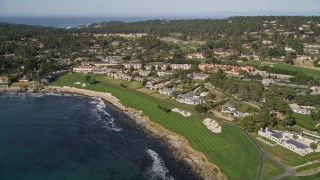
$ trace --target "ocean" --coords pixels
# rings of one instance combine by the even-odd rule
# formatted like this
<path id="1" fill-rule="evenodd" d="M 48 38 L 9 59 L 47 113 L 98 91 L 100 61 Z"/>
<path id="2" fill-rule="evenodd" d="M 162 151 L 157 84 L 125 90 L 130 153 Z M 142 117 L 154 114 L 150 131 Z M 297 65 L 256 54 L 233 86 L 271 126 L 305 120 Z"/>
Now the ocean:
<path id="1" fill-rule="evenodd" d="M 204 17 L 198 16 L 182 17 L 184 16 L 178 17 L 172 17 L 168 16 L 170 17 L 0 17 L 0 22 L 10 23 L 15 24 L 39 25 L 43 26 L 61 28 L 65 27 L 69 27 L 73 28 L 78 26 L 89 25 L 94 23 L 107 22 L 113 21 L 132 22 L 143 21 L 157 19 L 166 19 L 170 20 L 177 19 L 196 19 L 209 18 L 222 19 L 228 17 L 226 16 L 208 16 Z"/>
<path id="2" fill-rule="evenodd" d="M 0 22 L 10 23 L 15 24 L 39 25 L 43 26 L 60 28 L 67 27 L 76 27 L 78 26 L 89 25 L 93 23 L 107 22 L 114 21 L 133 22 L 137 21 L 141 21 L 150 19 L 151 18 L 143 17 L 0 17 Z"/>
<path id="3" fill-rule="evenodd" d="M 196 177 L 183 163 L 175 160 L 163 142 L 146 134 L 125 114 L 111 105 L 99 99 L 67 94 L 39 93 L 25 93 L 11 94 L 0 94 L 0 180 L 95 180 L 118 179 L 195 179 Z"/>

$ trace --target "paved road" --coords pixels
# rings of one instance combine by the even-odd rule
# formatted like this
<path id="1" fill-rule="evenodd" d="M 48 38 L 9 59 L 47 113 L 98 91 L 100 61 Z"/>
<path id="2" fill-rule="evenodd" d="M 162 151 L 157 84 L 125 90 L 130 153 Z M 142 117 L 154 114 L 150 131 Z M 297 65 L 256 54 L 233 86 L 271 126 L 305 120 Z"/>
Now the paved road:
<path id="1" fill-rule="evenodd" d="M 250 140 L 254 143 L 258 150 L 260 155 L 260 162 L 258 174 L 256 179 L 259 180 L 260 180 L 262 175 L 264 163 L 264 157 L 265 155 L 259 144 L 244 130 L 243 130 L 244 132 Z"/>
<path id="2" fill-rule="evenodd" d="M 309 176 L 314 175 L 320 173 L 320 167 L 319 169 L 313 172 L 302 174 L 296 174 L 296 176 Z"/>

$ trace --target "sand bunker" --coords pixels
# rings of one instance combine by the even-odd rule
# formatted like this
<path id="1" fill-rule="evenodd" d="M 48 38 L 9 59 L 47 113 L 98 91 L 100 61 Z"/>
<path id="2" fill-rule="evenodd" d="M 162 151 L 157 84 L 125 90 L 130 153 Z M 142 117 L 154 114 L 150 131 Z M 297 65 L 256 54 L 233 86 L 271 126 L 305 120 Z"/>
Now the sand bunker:
<path id="1" fill-rule="evenodd" d="M 215 133 L 221 133 L 222 131 L 221 125 L 220 127 L 219 124 L 214 120 L 210 118 L 205 118 L 203 122 L 206 127 L 207 125 L 207 128 L 211 131 Z"/>
<path id="2" fill-rule="evenodd" d="M 187 117 L 191 116 L 191 113 L 187 111 L 183 111 L 177 108 L 175 108 L 170 111 L 176 112 L 182 115 L 183 116 Z"/>

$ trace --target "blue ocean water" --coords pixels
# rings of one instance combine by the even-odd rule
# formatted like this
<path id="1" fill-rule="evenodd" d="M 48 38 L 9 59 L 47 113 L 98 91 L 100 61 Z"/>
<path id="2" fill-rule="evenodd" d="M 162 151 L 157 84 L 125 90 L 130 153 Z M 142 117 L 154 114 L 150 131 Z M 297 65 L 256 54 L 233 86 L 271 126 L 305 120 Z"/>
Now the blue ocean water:
<path id="1" fill-rule="evenodd" d="M 38 25 L 50 27 L 56 27 L 60 28 L 65 27 L 75 27 L 85 25 L 89 25 L 93 23 L 105 22 L 114 21 L 118 21 L 129 22 L 140 21 L 149 19 L 151 18 L 143 17 L 0 17 L 0 22 L 3 22 L 17 24 Z"/>
<path id="2" fill-rule="evenodd" d="M 168 150 L 162 142 L 149 136 L 140 130 L 138 126 L 128 117 L 120 111 L 102 100 L 72 95 L 35 93 L 35 94 L 22 93 L 18 94 L 0 94 L 0 180 L 94 180 L 117 179 L 192 179 L 196 178 L 182 163 L 174 160 Z"/>

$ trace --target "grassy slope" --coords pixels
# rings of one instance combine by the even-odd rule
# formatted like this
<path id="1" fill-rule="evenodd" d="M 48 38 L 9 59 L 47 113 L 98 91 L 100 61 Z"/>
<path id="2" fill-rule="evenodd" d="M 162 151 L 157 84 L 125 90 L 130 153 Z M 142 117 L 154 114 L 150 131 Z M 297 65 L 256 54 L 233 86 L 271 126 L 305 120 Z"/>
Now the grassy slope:
<path id="1" fill-rule="evenodd" d="M 305 115 L 297 113 L 293 113 L 293 118 L 294 116 L 297 124 L 298 125 L 304 128 L 312 131 L 316 131 L 318 129 L 315 127 L 317 124 L 317 122 L 312 119 L 309 115 Z"/>
<path id="2" fill-rule="evenodd" d="M 295 166 L 306 163 L 309 161 L 313 160 L 318 159 L 320 158 L 320 153 L 312 154 L 304 156 L 299 155 L 279 145 L 273 147 L 262 142 L 258 141 L 257 141 L 261 146 L 262 148 L 266 150 L 267 153 L 285 163 L 291 166 Z"/>
<path id="3" fill-rule="evenodd" d="M 280 180 L 320 180 L 320 175 L 318 174 L 315 175 L 302 177 L 290 176 L 285 177 Z"/>
<path id="4" fill-rule="evenodd" d="M 173 105 L 169 103 L 149 96 L 140 92 L 128 88 L 124 89 L 119 86 L 120 83 L 105 77 L 95 76 L 102 82 L 95 85 L 90 85 L 85 88 L 96 91 L 108 92 L 120 99 L 121 102 L 126 106 L 141 110 L 154 121 L 160 124 L 166 128 L 183 136 L 187 139 L 193 148 L 204 153 L 207 156 L 208 160 L 219 166 L 229 179 L 255 179 L 256 177 L 259 164 L 259 155 L 257 150 L 244 134 L 239 129 L 229 125 L 221 124 L 222 126 L 223 132 L 219 134 L 214 134 L 207 129 L 202 123 L 202 118 L 196 114 L 189 117 L 184 117 L 176 113 L 165 113 L 157 108 L 158 104 L 168 107 L 173 107 Z M 63 86 L 64 85 L 78 87 L 74 83 L 79 81 L 84 82 L 84 75 L 76 74 L 70 74 L 60 78 L 60 79 L 52 84 L 53 85 Z M 116 85 L 111 83 L 109 82 L 115 82 L 119 84 Z M 132 86 L 136 86 L 133 82 Z"/>
<path id="5" fill-rule="evenodd" d="M 275 176 L 284 172 L 284 169 L 280 166 L 267 157 L 265 157 L 264 162 L 263 174 L 262 175 L 262 180 L 268 180 Z"/>
<path id="6" fill-rule="evenodd" d="M 305 166 L 299 168 L 298 167 L 296 171 L 299 172 L 301 172 L 313 169 L 318 168 L 320 167 L 320 162 L 316 163 Z"/>
<path id="7" fill-rule="evenodd" d="M 246 62 L 238 62 L 238 64 L 243 65 L 249 64 L 250 65 L 255 65 L 260 66 L 264 65 L 265 66 L 269 66 L 271 65 L 276 68 L 290 70 L 301 72 L 309 76 L 311 76 L 315 78 L 320 78 L 320 67 L 319 70 L 311 69 L 300 67 L 290 65 L 286 64 L 274 63 L 272 64 L 261 61 L 254 62 L 252 61 L 248 61 Z"/>

